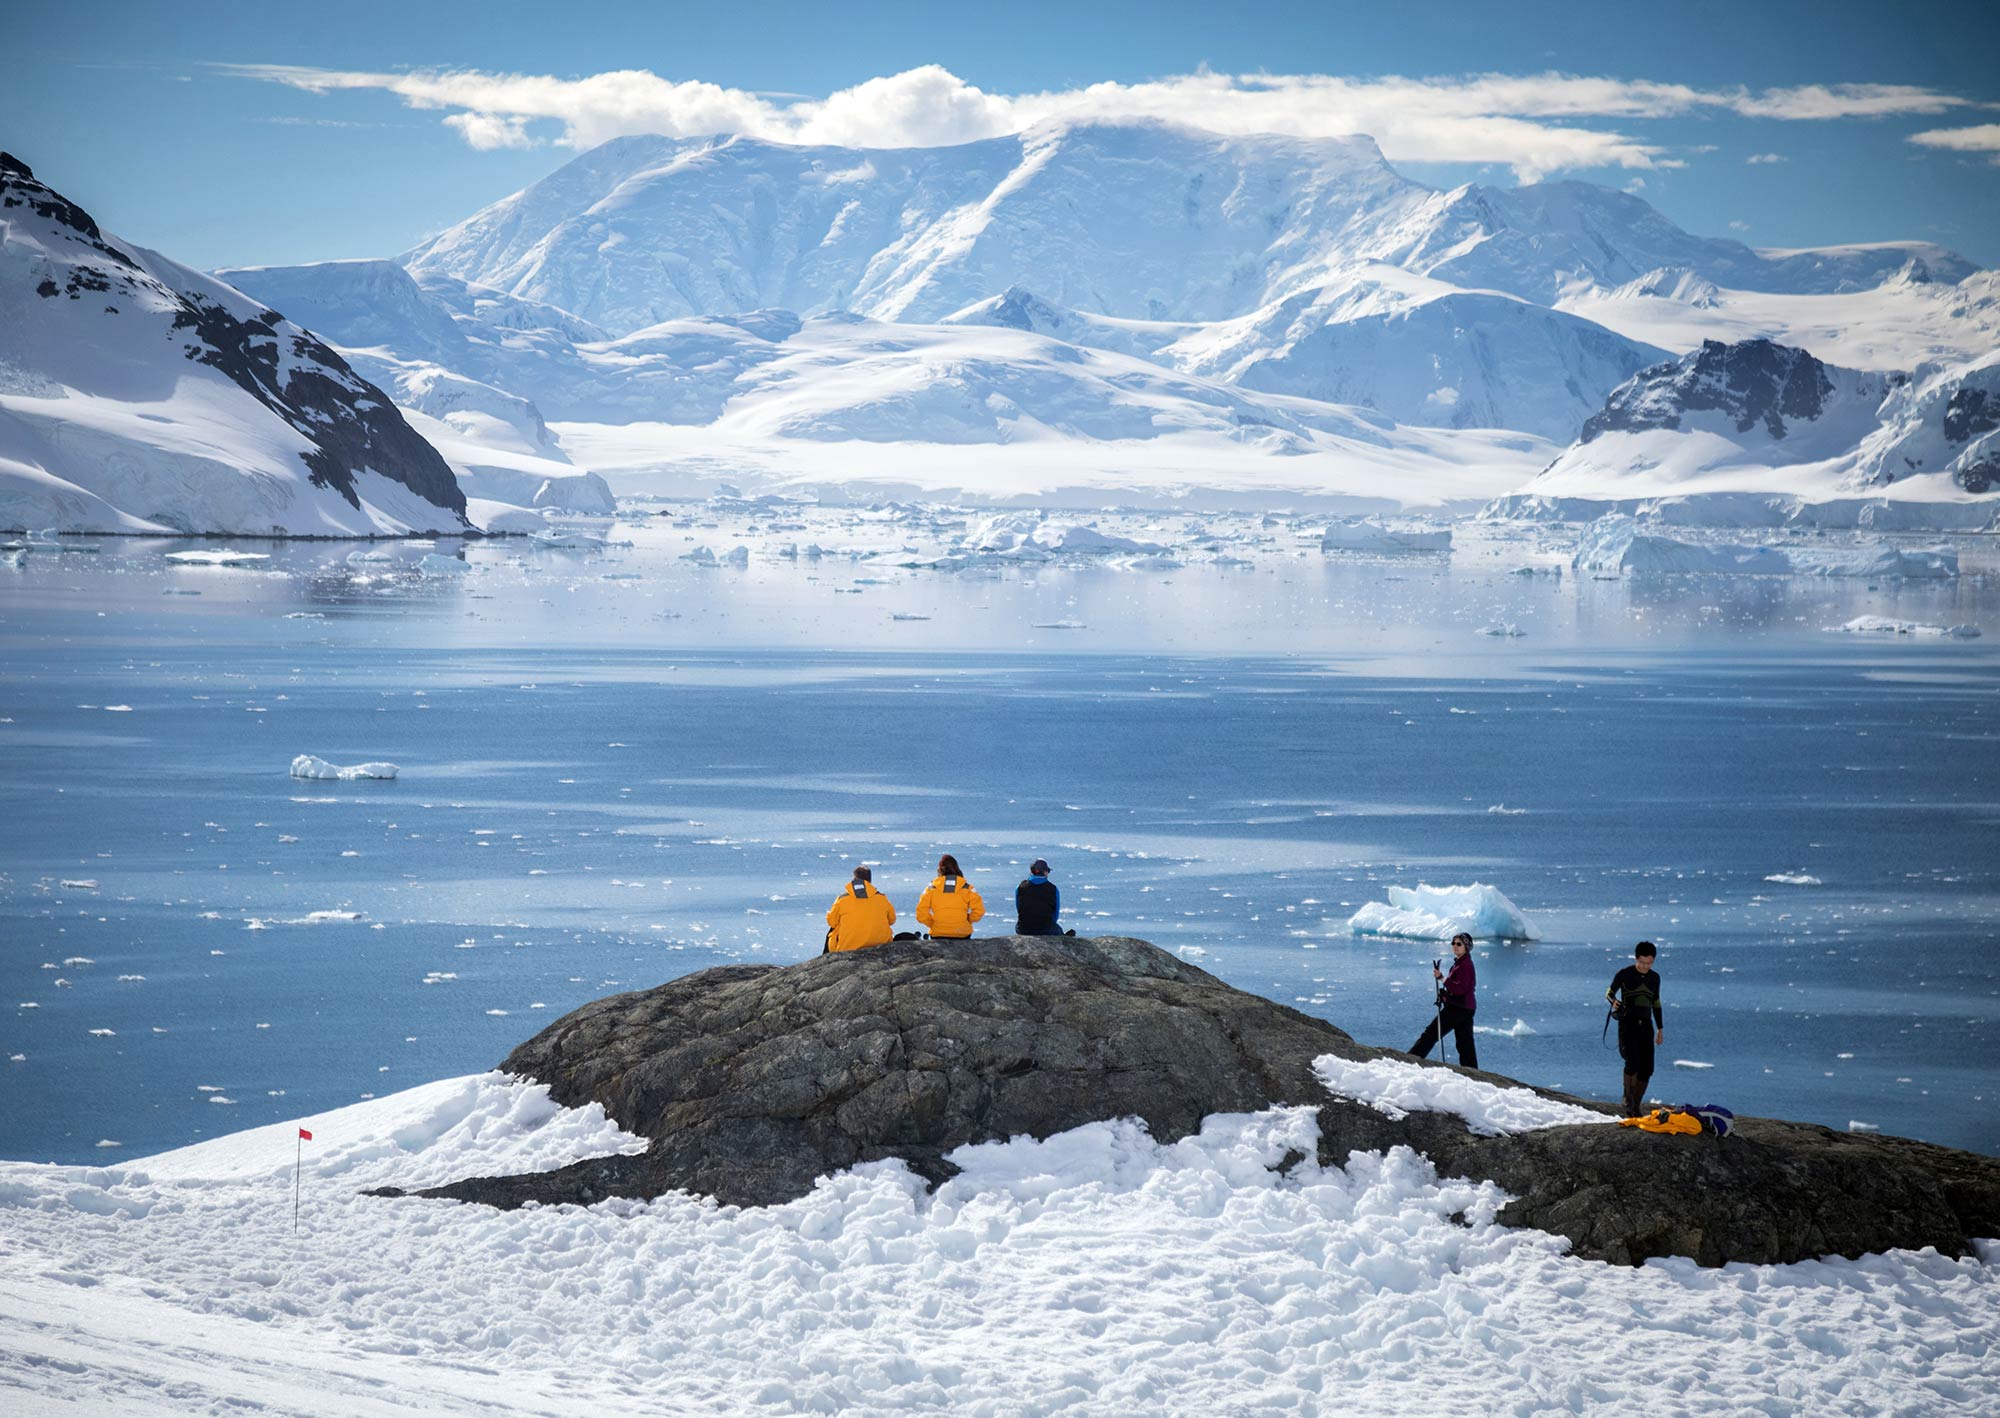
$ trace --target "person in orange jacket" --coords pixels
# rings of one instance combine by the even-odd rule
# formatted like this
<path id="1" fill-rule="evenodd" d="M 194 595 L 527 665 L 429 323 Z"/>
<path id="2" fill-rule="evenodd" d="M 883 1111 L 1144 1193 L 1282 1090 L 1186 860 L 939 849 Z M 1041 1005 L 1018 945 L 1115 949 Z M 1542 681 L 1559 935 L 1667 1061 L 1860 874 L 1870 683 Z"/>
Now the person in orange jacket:
<path id="1" fill-rule="evenodd" d="M 916 910 L 916 919 L 936 939 L 966 939 L 972 936 L 972 928 L 985 914 L 983 899 L 964 877 L 954 856 L 945 853 L 940 859 L 937 869 L 939 875 L 921 897 Z"/>
<path id="2" fill-rule="evenodd" d="M 872 872 L 867 866 L 857 866 L 851 881 L 836 899 L 826 916 L 829 928 L 826 940 L 826 952 L 848 952 L 884 944 L 892 940 L 896 911 L 891 901 L 872 886 Z"/>

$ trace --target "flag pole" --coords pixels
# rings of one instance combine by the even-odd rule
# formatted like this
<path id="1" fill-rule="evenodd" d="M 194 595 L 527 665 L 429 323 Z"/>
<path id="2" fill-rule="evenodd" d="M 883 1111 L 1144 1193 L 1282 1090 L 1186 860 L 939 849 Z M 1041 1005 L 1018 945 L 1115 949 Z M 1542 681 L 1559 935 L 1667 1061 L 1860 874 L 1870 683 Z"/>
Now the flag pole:
<path id="1" fill-rule="evenodd" d="M 305 1131 L 301 1129 L 298 1137 L 295 1141 L 295 1232 L 299 1225 L 299 1187 L 300 1172 L 302 1165 L 302 1145 Z"/>

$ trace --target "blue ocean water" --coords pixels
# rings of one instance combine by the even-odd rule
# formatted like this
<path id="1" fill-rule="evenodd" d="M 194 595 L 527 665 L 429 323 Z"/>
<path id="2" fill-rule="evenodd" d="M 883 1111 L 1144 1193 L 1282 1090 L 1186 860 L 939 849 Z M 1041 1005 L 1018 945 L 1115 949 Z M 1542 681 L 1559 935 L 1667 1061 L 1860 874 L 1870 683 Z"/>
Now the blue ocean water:
<path id="1" fill-rule="evenodd" d="M 1496 532 L 1446 560 L 1347 563 L 1274 545 L 1242 567 L 1024 569 L 958 577 L 757 559 L 742 573 L 682 564 L 679 538 L 642 526 L 605 554 L 469 548 L 472 574 L 441 583 L 346 560 L 347 548 L 270 544 L 250 569 L 176 567 L 149 541 L 34 557 L 0 581 L 0 1156 L 73 1162 L 136 1155 L 494 1065 L 517 1043 L 581 1002 L 725 962 L 795 962 L 819 951 L 826 905 L 858 858 L 907 912 L 941 851 L 954 851 L 993 904 L 996 930 L 1027 860 L 1048 856 L 1078 931 L 1146 936 L 1232 982 L 1328 1018 L 1367 1042 L 1405 1047 L 1425 1022 L 1433 944 L 1350 937 L 1346 917 L 1392 885 L 1494 883 L 1534 918 L 1540 940 L 1478 947 L 1482 1065 L 1537 1083 L 1615 1098 L 1620 1066 L 1601 1040 L 1603 986 L 1641 936 L 1658 941 L 1668 1020 L 1655 1094 L 2000 1151 L 2000 960 L 2000 642 L 1831 633 L 1859 613 L 2000 629 L 2000 598 L 1972 547 L 1958 583 L 1905 586 L 1774 578 L 1627 583 L 1509 574 L 1533 549 Z M 296 753 L 401 764 L 397 782 L 307 782 L 286 773 Z"/>

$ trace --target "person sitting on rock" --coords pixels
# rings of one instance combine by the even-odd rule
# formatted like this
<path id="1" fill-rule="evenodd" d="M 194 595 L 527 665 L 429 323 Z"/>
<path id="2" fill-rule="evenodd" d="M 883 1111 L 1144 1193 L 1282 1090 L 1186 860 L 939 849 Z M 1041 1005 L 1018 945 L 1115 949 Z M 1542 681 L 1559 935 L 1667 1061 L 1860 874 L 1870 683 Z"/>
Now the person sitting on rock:
<path id="1" fill-rule="evenodd" d="M 1016 894 L 1017 918 L 1016 934 L 1053 936 L 1065 934 L 1059 924 L 1060 902 L 1059 890 L 1049 879 L 1050 864 L 1038 858 L 1031 864 L 1029 877 L 1018 884 Z"/>
<path id="2" fill-rule="evenodd" d="M 1643 1110 L 1645 1091 L 1655 1068 L 1655 1047 L 1664 1042 L 1663 1013 L 1660 1001 L 1661 976 L 1652 968 L 1658 951 L 1651 941 L 1640 941 L 1635 948 L 1635 963 L 1618 970 L 1605 994 L 1617 1022 L 1619 1052 L 1623 1061 L 1623 1099 L 1627 1117 L 1637 1117 Z"/>
<path id="3" fill-rule="evenodd" d="M 854 951 L 887 943 L 891 940 L 896 911 L 891 901 L 872 886 L 872 871 L 866 866 L 857 866 L 852 879 L 827 912 L 828 931 L 825 951 L 837 953 Z"/>
<path id="4" fill-rule="evenodd" d="M 969 939 L 974 926 L 985 914 L 983 899 L 964 876 L 954 855 L 946 854 L 939 859 L 937 877 L 923 893 L 916 909 L 916 919 L 935 939 Z"/>
<path id="5" fill-rule="evenodd" d="M 1420 1059 L 1426 1057 L 1433 1045 L 1440 1043 L 1444 1031 L 1454 1033 L 1459 1063 L 1466 1067 L 1477 1067 L 1477 1054 L 1473 1023 L 1476 1009 L 1476 972 L 1471 956 L 1473 940 L 1469 933 L 1460 932 L 1449 942 L 1455 962 L 1448 976 L 1434 964 L 1434 977 L 1440 984 L 1440 1008 L 1409 1051 Z"/>

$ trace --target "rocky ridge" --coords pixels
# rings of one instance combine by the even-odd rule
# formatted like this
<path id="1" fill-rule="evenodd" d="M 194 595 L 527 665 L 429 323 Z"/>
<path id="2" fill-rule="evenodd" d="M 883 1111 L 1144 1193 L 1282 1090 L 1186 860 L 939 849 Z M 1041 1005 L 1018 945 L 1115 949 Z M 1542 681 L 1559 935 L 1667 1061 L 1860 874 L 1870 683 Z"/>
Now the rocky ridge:
<path id="1" fill-rule="evenodd" d="M 593 1159 L 543 1174 L 467 1179 L 421 1193 L 506 1207 L 695 1191 L 731 1205 L 775 1204 L 807 1193 L 818 1177 L 860 1163 L 896 1157 L 933 1183 L 952 1174 L 954 1147 L 1020 1135 L 1044 1137 L 1096 1120 L 1136 1116 L 1164 1143 L 1194 1133 L 1207 1115 L 1291 1104 L 1317 1108 L 1320 1163 L 1339 1166 L 1353 1152 L 1409 1146 L 1428 1156 L 1440 1173 L 1494 1181 L 1514 1195 L 1499 1220 L 1566 1235 L 1578 1254 L 1624 1264 L 1677 1254 L 1710 1266 L 1926 1246 L 1962 1255 L 1976 1237 L 2000 1235 L 2000 1161 L 1905 1139 L 1835 1133 L 1823 1127 L 1746 1117 L 1729 1139 L 1668 1137 L 1585 1123 L 1498 1136 L 1479 1135 L 1456 1113 L 1411 1110 L 1400 1117 L 1328 1091 L 1314 1070 L 1322 1055 L 1358 1060 L 1407 1057 L 1360 1044 L 1329 1023 L 1236 989 L 1142 940 L 998 937 L 967 942 L 908 942 L 786 967 L 728 966 L 582 1006 L 515 1050 L 501 1067 L 541 1082 L 566 1106 L 600 1103 L 625 1129 L 652 1139 L 646 1152 Z M 1609 1115 L 1609 1107 L 1536 1089 L 1541 1095 Z M 1454 1070 L 1502 1086 L 1521 1086 L 1493 1074 Z"/>

